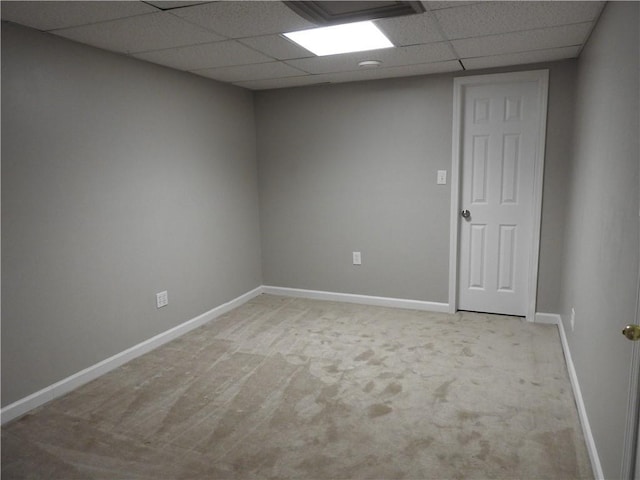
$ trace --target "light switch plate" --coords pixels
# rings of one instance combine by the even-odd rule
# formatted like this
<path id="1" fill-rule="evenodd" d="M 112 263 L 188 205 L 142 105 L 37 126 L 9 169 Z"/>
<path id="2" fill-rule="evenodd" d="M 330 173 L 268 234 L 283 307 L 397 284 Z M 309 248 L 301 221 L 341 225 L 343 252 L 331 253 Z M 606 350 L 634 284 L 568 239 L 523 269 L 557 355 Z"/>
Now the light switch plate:
<path id="1" fill-rule="evenodd" d="M 353 265 L 361 265 L 362 261 L 361 258 L 361 252 L 353 252 Z"/>
<path id="2" fill-rule="evenodd" d="M 447 171 L 445 170 L 438 170 L 437 173 L 437 184 L 440 185 L 445 185 L 447 182 Z"/>

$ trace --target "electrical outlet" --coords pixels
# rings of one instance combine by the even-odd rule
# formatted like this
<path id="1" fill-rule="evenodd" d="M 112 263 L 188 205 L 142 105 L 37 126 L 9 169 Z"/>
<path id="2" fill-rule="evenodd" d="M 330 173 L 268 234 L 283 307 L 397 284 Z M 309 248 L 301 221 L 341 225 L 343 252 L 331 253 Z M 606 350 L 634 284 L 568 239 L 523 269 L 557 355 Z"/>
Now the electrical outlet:
<path id="1" fill-rule="evenodd" d="M 574 331 L 575 325 L 575 310 L 572 306 L 571 313 L 570 322 L 571 330 Z"/>
<path id="2" fill-rule="evenodd" d="M 445 185 L 447 182 L 447 171 L 445 170 L 438 170 L 437 173 L 437 184 L 440 185 Z"/>
<path id="3" fill-rule="evenodd" d="M 361 252 L 353 252 L 353 265 L 362 265 Z"/>
<path id="4" fill-rule="evenodd" d="M 162 292 L 156 294 L 156 300 L 157 308 L 160 308 L 165 306 L 168 305 L 168 294 L 167 290 Z"/>

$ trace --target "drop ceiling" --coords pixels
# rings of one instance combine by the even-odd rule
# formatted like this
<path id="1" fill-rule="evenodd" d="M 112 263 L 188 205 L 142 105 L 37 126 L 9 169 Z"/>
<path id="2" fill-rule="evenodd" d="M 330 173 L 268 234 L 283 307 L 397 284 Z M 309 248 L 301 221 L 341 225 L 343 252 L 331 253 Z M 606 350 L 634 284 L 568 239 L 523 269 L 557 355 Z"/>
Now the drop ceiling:
<path id="1" fill-rule="evenodd" d="M 81 43 L 254 90 L 440 73 L 559 60 L 578 57 L 606 2 L 586 1 L 504 1 L 494 2 L 422 1 L 425 12 L 373 21 L 397 47 L 390 49 L 317 57 L 283 37 L 281 33 L 317 27 L 279 1 L 186 1 L 1 1 L 1 20 L 16 23 Z M 365 60 L 378 60 L 383 63 L 377 68 L 360 68 L 357 63 Z"/>

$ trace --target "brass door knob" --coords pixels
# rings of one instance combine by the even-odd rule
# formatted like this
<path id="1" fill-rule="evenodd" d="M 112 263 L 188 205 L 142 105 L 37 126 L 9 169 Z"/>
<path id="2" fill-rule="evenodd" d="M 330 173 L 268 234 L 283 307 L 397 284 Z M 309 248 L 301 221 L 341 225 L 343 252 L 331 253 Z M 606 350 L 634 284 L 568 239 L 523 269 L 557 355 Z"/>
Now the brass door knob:
<path id="1" fill-rule="evenodd" d="M 640 325 L 631 324 L 629 325 L 628 325 L 623 329 L 622 334 L 628 339 L 633 341 L 637 341 L 640 340 Z"/>

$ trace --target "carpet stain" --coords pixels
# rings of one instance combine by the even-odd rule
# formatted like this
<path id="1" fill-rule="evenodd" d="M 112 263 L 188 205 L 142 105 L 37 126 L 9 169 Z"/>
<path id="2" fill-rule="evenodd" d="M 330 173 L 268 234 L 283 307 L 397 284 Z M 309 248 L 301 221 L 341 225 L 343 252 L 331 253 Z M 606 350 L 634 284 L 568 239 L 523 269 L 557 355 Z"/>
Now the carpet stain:
<path id="1" fill-rule="evenodd" d="M 334 365 L 336 364 L 325 367 L 323 369 L 329 373 L 339 373 L 340 370 L 339 370 L 337 365 Z"/>
<path id="2" fill-rule="evenodd" d="M 490 452 L 490 442 L 486 440 L 482 440 L 479 442 L 480 446 L 480 451 L 475 457 L 483 461 L 486 460 Z"/>
<path id="3" fill-rule="evenodd" d="M 456 380 L 452 378 L 452 380 L 445 382 L 438 387 L 434 392 L 434 400 L 437 402 L 441 402 L 443 403 L 448 401 L 447 398 L 451 384 Z"/>
<path id="4" fill-rule="evenodd" d="M 433 350 L 435 346 L 433 342 L 431 342 L 421 345 L 410 347 L 406 350 L 413 351 L 420 350 L 422 349 Z"/>
<path id="5" fill-rule="evenodd" d="M 375 388 L 375 384 L 373 381 L 369 381 L 366 385 L 363 390 L 365 393 L 369 393 Z"/>
<path id="6" fill-rule="evenodd" d="M 465 410 L 459 410 L 456 415 L 458 420 L 462 422 L 467 421 L 473 421 L 478 419 L 482 416 L 479 413 L 471 411 Z"/>
<path id="7" fill-rule="evenodd" d="M 368 414 L 369 418 L 375 418 L 389 414 L 393 409 L 387 405 L 383 404 L 375 404 L 370 406 L 368 410 Z"/>
<path id="8" fill-rule="evenodd" d="M 384 361 L 387 357 L 383 357 L 381 358 L 372 358 L 366 363 L 369 364 L 367 365 L 378 366 L 382 365 Z"/>
<path id="9" fill-rule="evenodd" d="M 390 383 L 384 390 L 382 393 L 384 395 L 391 395 L 391 396 L 399 394 L 402 390 L 402 385 L 401 385 L 397 383 Z"/>
<path id="10" fill-rule="evenodd" d="M 462 445 L 466 445 L 470 443 L 471 441 L 476 440 L 482 437 L 480 433 L 476 431 L 472 431 L 471 433 L 458 433 L 457 438 L 458 442 Z"/>
<path id="11" fill-rule="evenodd" d="M 375 355 L 375 353 L 373 350 L 369 349 L 354 358 L 355 361 L 365 361 L 369 359 Z"/>
<path id="12" fill-rule="evenodd" d="M 234 460 L 232 465 L 234 470 L 239 473 L 253 471 L 260 469 L 269 469 L 274 467 L 278 459 L 281 455 L 282 451 L 280 448 L 268 448 L 251 455 L 244 455 Z"/>
<path id="13" fill-rule="evenodd" d="M 423 455 L 425 451 L 431 447 L 435 439 L 431 435 L 423 438 L 411 439 L 404 448 L 404 452 L 409 456 L 413 458 L 419 455 Z"/>
<path id="14" fill-rule="evenodd" d="M 327 442 L 332 443 L 336 442 L 339 438 L 338 429 L 336 425 L 333 421 L 330 421 L 329 425 L 326 432 L 326 438 Z"/>
<path id="15" fill-rule="evenodd" d="M 318 402 L 325 403 L 330 400 L 335 398 L 339 391 L 339 383 L 334 384 L 323 387 L 317 399 Z"/>
<path id="16" fill-rule="evenodd" d="M 558 431 L 551 431 L 539 433 L 534 436 L 535 441 L 540 443 L 544 451 L 545 456 L 556 472 L 561 472 L 567 478 L 576 478 L 578 474 L 578 469 L 577 460 L 575 454 L 567 455 L 566 452 L 575 452 L 574 431 L 572 428 L 566 428 Z M 567 449 L 563 454 L 562 448 Z"/>
<path id="17" fill-rule="evenodd" d="M 462 351 L 463 355 L 468 356 L 466 357 L 471 357 L 475 356 L 472 352 L 470 347 L 464 347 Z"/>
<path id="18" fill-rule="evenodd" d="M 491 456 L 490 460 L 501 468 L 502 470 L 509 471 L 517 469 L 521 462 L 520 459 L 516 453 L 514 453 L 506 457 L 495 455 Z M 562 476 L 557 478 L 563 479 L 568 478 L 580 478 L 578 477 L 566 477 Z"/>

